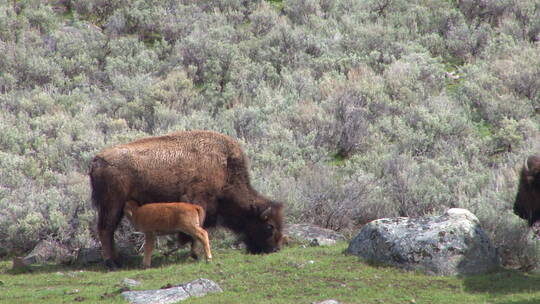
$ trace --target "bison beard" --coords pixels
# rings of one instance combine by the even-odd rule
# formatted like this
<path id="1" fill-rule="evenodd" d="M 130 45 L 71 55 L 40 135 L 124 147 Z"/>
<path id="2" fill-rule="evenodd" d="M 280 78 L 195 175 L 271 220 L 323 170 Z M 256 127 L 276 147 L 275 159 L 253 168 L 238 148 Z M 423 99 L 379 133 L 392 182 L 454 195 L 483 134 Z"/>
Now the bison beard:
<path id="1" fill-rule="evenodd" d="M 519 216 L 519 217 L 528 221 L 529 226 L 531 226 L 540 219 L 540 155 L 533 155 L 528 158 L 521 170 L 518 191 L 513 209 L 515 214 Z"/>
<path id="2" fill-rule="evenodd" d="M 124 203 L 129 200 L 134 200 L 140 203 L 186 201 L 202 206 L 206 210 L 205 228 L 215 226 L 218 222 L 236 232 L 244 241 L 250 253 L 270 253 L 280 249 L 282 240 L 282 204 L 271 201 L 257 193 L 250 185 L 248 170 L 248 161 L 239 144 L 231 138 L 222 134 L 208 131 L 185 131 L 162 136 L 146 138 L 122 145 L 115 146 L 101 151 L 92 161 L 89 174 L 92 188 L 92 198 L 98 212 L 98 232 L 106 265 L 111 268 L 117 267 L 119 262 L 114 252 L 114 244 L 113 235 L 123 215 Z"/>

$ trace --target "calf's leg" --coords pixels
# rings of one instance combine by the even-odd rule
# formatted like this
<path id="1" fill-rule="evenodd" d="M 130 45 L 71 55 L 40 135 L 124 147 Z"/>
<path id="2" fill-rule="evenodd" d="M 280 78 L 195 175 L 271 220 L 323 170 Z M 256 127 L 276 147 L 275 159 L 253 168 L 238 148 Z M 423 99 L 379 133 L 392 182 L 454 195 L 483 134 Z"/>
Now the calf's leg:
<path id="1" fill-rule="evenodd" d="M 196 227 L 192 233 L 194 233 L 192 235 L 197 241 L 202 243 L 203 245 L 204 250 L 207 262 L 209 262 L 212 260 L 212 256 L 210 248 L 209 239 L 207 231 L 199 227 Z"/>
<path id="2" fill-rule="evenodd" d="M 155 235 L 152 233 L 145 233 L 144 250 L 143 267 L 148 268 L 151 266 L 151 260 L 152 252 L 154 248 L 155 240 Z"/>

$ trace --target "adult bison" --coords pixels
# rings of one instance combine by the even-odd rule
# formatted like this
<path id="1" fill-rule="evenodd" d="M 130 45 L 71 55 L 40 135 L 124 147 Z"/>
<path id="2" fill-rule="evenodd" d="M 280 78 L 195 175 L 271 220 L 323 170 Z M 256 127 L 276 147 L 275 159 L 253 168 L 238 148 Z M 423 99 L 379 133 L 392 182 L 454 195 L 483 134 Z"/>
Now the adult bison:
<path id="1" fill-rule="evenodd" d="M 518 191 L 514 205 L 514 213 L 520 217 L 528 221 L 528 225 L 532 226 L 536 221 L 540 220 L 540 155 L 531 155 L 527 160 L 521 170 Z"/>
<path id="2" fill-rule="evenodd" d="M 91 164 L 89 173 L 92 189 L 92 198 L 98 213 L 98 234 L 102 247 L 103 257 L 107 266 L 113 269 L 119 265 L 114 250 L 114 232 L 123 216 L 124 204 L 129 200 L 134 200 L 142 204 L 153 202 L 187 201 L 202 206 L 206 212 L 204 227 L 210 227 L 219 224 L 229 228 L 240 235 L 251 253 L 270 253 L 280 249 L 282 240 L 282 204 L 270 200 L 257 193 L 250 184 L 248 169 L 248 159 L 237 142 L 228 136 L 210 131 L 184 131 L 156 137 L 150 137 L 105 149 L 95 156 Z"/>

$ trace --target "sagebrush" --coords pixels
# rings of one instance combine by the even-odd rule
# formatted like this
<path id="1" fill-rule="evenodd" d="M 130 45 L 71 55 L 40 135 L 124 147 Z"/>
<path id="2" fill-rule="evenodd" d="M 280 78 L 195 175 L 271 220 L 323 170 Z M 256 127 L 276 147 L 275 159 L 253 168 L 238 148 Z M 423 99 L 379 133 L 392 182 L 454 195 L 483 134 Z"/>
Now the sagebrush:
<path id="1" fill-rule="evenodd" d="M 260 192 L 286 202 L 288 222 L 306 221 L 350 233 L 369 220 L 387 216 L 416 216 L 439 213 L 450 207 L 464 207 L 476 214 L 499 248 L 516 248 L 504 255 L 507 262 L 535 264 L 540 260 L 538 244 L 523 222 L 511 213 L 519 166 L 526 156 L 540 149 L 540 5 L 534 0 L 476 1 L 395 0 L 389 1 L 310 0 L 262 1 L 219 0 L 211 1 L 128 1 L 74 0 L 52 1 L 0 1 L 0 224 L 0 254 L 13 254 L 27 251 L 41 239 L 54 239 L 75 248 L 94 245 L 94 214 L 90 201 L 87 167 L 90 160 L 101 148 L 141 137 L 188 129 L 212 129 L 239 139 L 250 157 L 253 183 Z"/>

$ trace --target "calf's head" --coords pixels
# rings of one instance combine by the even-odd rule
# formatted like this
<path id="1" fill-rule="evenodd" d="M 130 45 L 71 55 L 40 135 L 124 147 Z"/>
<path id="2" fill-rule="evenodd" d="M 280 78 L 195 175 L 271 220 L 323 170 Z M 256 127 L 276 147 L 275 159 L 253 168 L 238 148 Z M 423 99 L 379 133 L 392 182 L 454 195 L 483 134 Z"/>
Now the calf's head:
<path id="1" fill-rule="evenodd" d="M 540 220 L 540 155 L 533 155 L 528 158 L 521 170 L 519 184 L 513 210 L 515 214 L 523 219 L 527 220 L 529 225 L 532 226 L 536 221 Z"/>
<path id="2" fill-rule="evenodd" d="M 124 213 L 129 220 L 132 221 L 133 215 L 139 207 L 138 203 L 136 201 L 130 200 L 131 201 L 127 201 L 124 207 Z"/>
<path id="3" fill-rule="evenodd" d="M 245 241 L 248 251 L 255 254 L 266 253 L 271 253 L 280 250 L 283 239 L 282 231 L 283 221 L 283 205 L 280 203 L 270 202 L 266 208 L 257 207 L 251 206 L 251 217 L 247 218 L 245 223 L 246 233 Z"/>

